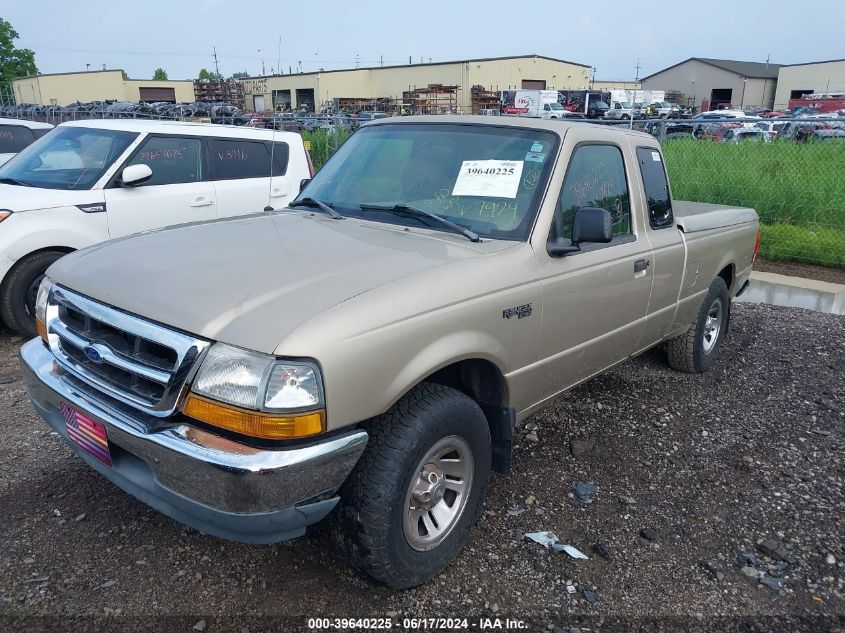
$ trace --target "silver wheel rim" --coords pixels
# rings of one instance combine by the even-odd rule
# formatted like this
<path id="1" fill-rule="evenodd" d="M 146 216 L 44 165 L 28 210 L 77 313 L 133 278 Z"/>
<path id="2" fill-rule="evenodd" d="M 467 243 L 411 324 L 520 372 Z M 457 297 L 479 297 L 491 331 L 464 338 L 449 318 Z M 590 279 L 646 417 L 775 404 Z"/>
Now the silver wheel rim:
<path id="1" fill-rule="evenodd" d="M 712 352 L 715 347 L 719 337 L 722 323 L 722 313 L 723 309 L 721 299 L 716 299 L 711 305 L 708 311 L 705 323 L 703 337 L 703 350 L 706 355 Z"/>
<path id="2" fill-rule="evenodd" d="M 416 468 L 405 496 L 403 528 L 405 538 L 410 547 L 418 551 L 426 551 L 434 549 L 450 534 L 462 516 L 473 485 L 474 462 L 471 448 L 463 438 L 454 435 L 442 438 L 429 449 Z"/>

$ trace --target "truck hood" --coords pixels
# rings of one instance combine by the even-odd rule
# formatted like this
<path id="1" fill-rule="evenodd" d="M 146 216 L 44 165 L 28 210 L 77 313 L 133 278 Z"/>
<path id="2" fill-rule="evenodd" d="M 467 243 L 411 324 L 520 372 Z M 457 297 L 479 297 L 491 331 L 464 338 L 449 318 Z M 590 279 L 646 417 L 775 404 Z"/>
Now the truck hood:
<path id="1" fill-rule="evenodd" d="M 309 319 L 350 298 L 411 275 L 463 259 L 482 256 L 516 244 L 497 240 L 474 243 L 459 235 L 348 218 L 338 221 L 324 215 L 298 211 L 263 214 L 180 226 L 111 241 L 67 255 L 51 267 L 47 274 L 61 285 L 112 306 L 202 337 L 270 354 L 287 334 Z"/>
<path id="2" fill-rule="evenodd" d="M 104 199 L 102 190 L 82 190 L 50 189 L 6 184 L 0 183 L 0 208 L 17 212 L 71 206 L 81 204 L 101 203 Z"/>

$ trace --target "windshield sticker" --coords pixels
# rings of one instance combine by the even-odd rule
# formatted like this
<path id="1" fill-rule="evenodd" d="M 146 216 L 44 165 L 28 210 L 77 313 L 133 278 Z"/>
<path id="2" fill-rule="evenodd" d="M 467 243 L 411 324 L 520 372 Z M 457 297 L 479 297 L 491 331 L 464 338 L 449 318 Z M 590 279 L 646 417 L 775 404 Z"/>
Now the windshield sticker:
<path id="1" fill-rule="evenodd" d="M 544 162 L 545 158 L 545 153 L 536 153 L 530 152 L 526 154 L 525 161 L 530 162 Z"/>
<path id="2" fill-rule="evenodd" d="M 452 192 L 452 196 L 472 196 L 485 197 L 516 198 L 523 169 L 524 161 L 486 160 L 478 160 L 476 161 L 463 161 L 461 168 Z"/>
<path id="3" fill-rule="evenodd" d="M 653 161 L 661 162 L 661 158 L 659 152 L 655 151 L 653 151 L 651 152 Z"/>
<path id="4" fill-rule="evenodd" d="M 542 143 L 538 142 L 535 142 L 532 146 L 530 152 L 535 153 L 543 152 L 544 147 Z"/>

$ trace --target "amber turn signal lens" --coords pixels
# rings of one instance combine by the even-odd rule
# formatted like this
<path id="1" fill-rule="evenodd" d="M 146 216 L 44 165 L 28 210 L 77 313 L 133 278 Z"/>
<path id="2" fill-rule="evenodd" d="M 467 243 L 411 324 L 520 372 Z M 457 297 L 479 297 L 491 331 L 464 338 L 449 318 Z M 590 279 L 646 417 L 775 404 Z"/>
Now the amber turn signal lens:
<path id="1" fill-rule="evenodd" d="M 39 335 L 44 342 L 48 342 L 48 338 L 46 326 L 40 319 L 36 319 L 36 328 Z"/>
<path id="2" fill-rule="evenodd" d="M 228 430 L 245 435 L 265 439 L 292 439 L 316 435 L 325 431 L 325 412 L 320 411 L 283 416 L 241 409 L 202 398 L 194 394 L 189 394 L 182 411 L 185 415 L 216 427 Z"/>

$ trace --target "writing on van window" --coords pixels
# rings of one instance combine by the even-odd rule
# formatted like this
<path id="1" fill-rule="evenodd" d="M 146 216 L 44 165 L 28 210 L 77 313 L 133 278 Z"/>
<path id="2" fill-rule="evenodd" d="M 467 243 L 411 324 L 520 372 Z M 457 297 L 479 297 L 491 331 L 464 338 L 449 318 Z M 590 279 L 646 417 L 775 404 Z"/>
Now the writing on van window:
<path id="1" fill-rule="evenodd" d="M 10 130 L 0 130 L 0 139 L 6 140 L 10 140 L 14 138 Z"/>
<path id="2" fill-rule="evenodd" d="M 217 156 L 220 161 L 239 160 L 248 160 L 249 156 L 246 150 L 240 146 L 217 151 Z"/>
<path id="3" fill-rule="evenodd" d="M 184 151 L 188 148 L 160 148 L 162 149 L 142 151 L 138 153 L 138 162 L 148 162 L 160 160 L 180 160 L 184 158 Z"/>
<path id="4" fill-rule="evenodd" d="M 441 189 L 435 194 L 435 198 L 423 201 L 423 204 L 438 213 L 455 217 L 497 218 L 514 220 L 518 219 L 518 206 L 515 200 L 470 200 L 451 196 L 448 189 Z"/>

